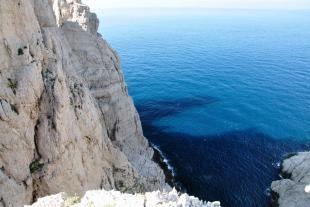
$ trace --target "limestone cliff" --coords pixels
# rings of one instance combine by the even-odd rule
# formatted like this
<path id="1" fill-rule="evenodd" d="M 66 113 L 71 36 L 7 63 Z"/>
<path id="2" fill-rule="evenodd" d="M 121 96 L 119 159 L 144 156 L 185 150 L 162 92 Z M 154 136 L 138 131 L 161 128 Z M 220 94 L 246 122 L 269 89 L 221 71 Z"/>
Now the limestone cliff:
<path id="1" fill-rule="evenodd" d="M 287 207 L 310 207 L 310 152 L 302 152 L 304 153 L 299 153 L 289 158 L 284 160 L 282 164 L 281 175 L 283 179 L 278 181 L 273 182 L 271 187 L 273 192 L 272 206 Z"/>
<path id="2" fill-rule="evenodd" d="M 92 189 L 116 189 L 128 192 L 151 191 L 167 187 L 163 172 L 152 160 L 153 152 L 143 135 L 139 118 L 125 84 L 118 56 L 104 40 L 97 34 L 98 18 L 79 0 L 0 0 L 0 206 L 20 206 L 34 201 L 39 197 L 60 192 L 79 193 Z"/>

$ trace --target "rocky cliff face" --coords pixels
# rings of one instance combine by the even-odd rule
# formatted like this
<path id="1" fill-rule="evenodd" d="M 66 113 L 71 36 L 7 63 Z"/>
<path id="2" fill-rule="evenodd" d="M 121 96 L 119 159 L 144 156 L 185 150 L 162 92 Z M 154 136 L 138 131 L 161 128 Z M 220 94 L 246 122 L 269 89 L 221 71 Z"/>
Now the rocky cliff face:
<path id="1" fill-rule="evenodd" d="M 32 202 L 39 197 L 64 191 L 68 193 L 81 193 L 90 189 L 116 189 L 128 192 L 139 192 L 167 188 L 163 172 L 152 160 L 153 152 L 143 135 L 138 114 L 128 93 L 120 66 L 119 58 L 106 41 L 97 34 L 98 22 L 96 15 L 90 12 L 88 7 L 79 0 L 0 0 L 0 206 L 18 206 Z"/>
<path id="2" fill-rule="evenodd" d="M 272 204 L 273 206 L 288 207 L 306 207 L 310 206 L 310 152 L 302 152 L 304 153 L 299 153 L 283 161 L 282 166 L 281 174 L 284 179 L 277 181 L 273 182 L 271 187 L 273 192 L 273 199 Z"/>

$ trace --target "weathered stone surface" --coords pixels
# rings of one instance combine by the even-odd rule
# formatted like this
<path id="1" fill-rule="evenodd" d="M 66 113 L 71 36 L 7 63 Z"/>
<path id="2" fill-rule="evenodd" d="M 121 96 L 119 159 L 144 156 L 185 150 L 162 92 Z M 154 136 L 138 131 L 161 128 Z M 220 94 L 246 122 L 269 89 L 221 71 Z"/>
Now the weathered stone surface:
<path id="1" fill-rule="evenodd" d="M 186 194 L 178 194 L 174 189 L 170 192 L 162 192 L 158 191 L 150 192 L 143 194 L 128 194 L 122 193 L 118 191 L 109 191 L 99 190 L 97 191 L 89 191 L 81 198 L 74 196 L 70 197 L 63 193 L 39 199 L 38 202 L 34 203 L 31 207 L 65 207 L 69 206 L 76 207 L 87 207 L 92 206 L 97 207 L 101 206 L 112 207 L 165 207 L 220 207 L 220 202 L 205 202 L 201 201 L 197 198 L 190 196 Z"/>
<path id="2" fill-rule="evenodd" d="M 96 35 L 99 25 L 99 21 L 95 13 L 91 13 L 89 7 L 86 5 L 82 4 L 81 0 L 54 0 L 53 7 L 55 13 L 56 19 L 58 26 L 62 26 L 66 21 L 74 22 L 78 23 L 84 30 Z"/>
<path id="3" fill-rule="evenodd" d="M 140 120 L 126 87 L 117 55 L 106 42 L 97 34 L 98 20 L 80 0 L 0 0 L 0 202 L 0 206 L 20 206 L 32 202 L 39 197 L 62 192 L 81 194 L 89 189 L 116 189 L 128 192 L 151 191 L 168 187 L 162 170 L 152 160 L 153 152 L 143 135 Z"/>
<path id="4" fill-rule="evenodd" d="M 303 152 L 289 158 L 283 161 L 282 166 L 282 171 L 283 179 L 278 181 L 274 181 L 271 187 L 274 194 L 275 200 L 273 201 L 274 205 L 277 205 L 281 207 L 310 207 L 310 152 Z"/>

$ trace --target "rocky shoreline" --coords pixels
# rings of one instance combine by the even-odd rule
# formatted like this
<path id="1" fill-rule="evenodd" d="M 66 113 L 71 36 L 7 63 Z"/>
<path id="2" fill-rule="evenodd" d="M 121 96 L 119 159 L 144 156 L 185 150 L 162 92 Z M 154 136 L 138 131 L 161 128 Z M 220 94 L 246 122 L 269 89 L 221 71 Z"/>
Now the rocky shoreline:
<path id="1" fill-rule="evenodd" d="M 280 177 L 283 179 L 276 181 L 272 182 L 271 186 L 272 192 L 271 202 L 270 207 L 310 207 L 310 152 L 299 152 L 301 153 L 292 154 L 287 157 L 283 161 L 281 165 L 281 170 Z"/>
<path id="2" fill-rule="evenodd" d="M 154 151 L 153 159 L 152 160 L 158 164 L 161 168 L 163 171 L 165 175 L 165 180 L 170 186 L 174 188 L 179 192 L 186 193 L 186 189 L 183 187 L 181 183 L 177 181 L 175 177 L 175 173 L 173 168 L 169 163 L 167 160 L 167 159 L 159 148 L 154 145 L 151 145 Z"/>

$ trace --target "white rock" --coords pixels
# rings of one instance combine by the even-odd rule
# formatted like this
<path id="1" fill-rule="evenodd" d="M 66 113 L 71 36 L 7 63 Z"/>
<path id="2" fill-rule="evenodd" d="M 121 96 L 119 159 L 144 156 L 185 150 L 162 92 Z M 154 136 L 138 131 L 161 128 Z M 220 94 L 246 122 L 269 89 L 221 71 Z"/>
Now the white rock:
<path id="1" fill-rule="evenodd" d="M 179 194 L 174 190 L 170 192 L 162 192 L 158 191 L 150 192 L 143 194 L 128 194 L 117 191 L 93 190 L 95 191 L 88 191 L 80 200 L 75 196 L 73 197 L 67 196 L 64 193 L 39 199 L 39 201 L 33 204 L 31 207 L 63 207 L 64 205 L 76 207 L 90 207 L 88 206 L 97 207 L 107 206 L 120 207 L 220 207 L 220 202 L 212 202 L 205 203 L 194 197 L 190 196 L 186 194 Z"/>
<path id="2" fill-rule="evenodd" d="M 67 196 L 65 193 L 61 193 L 59 194 L 54 195 L 43 197 L 45 198 L 39 198 L 37 202 L 30 206 L 28 205 L 24 207 L 60 207 L 64 206 L 66 202 Z"/>

